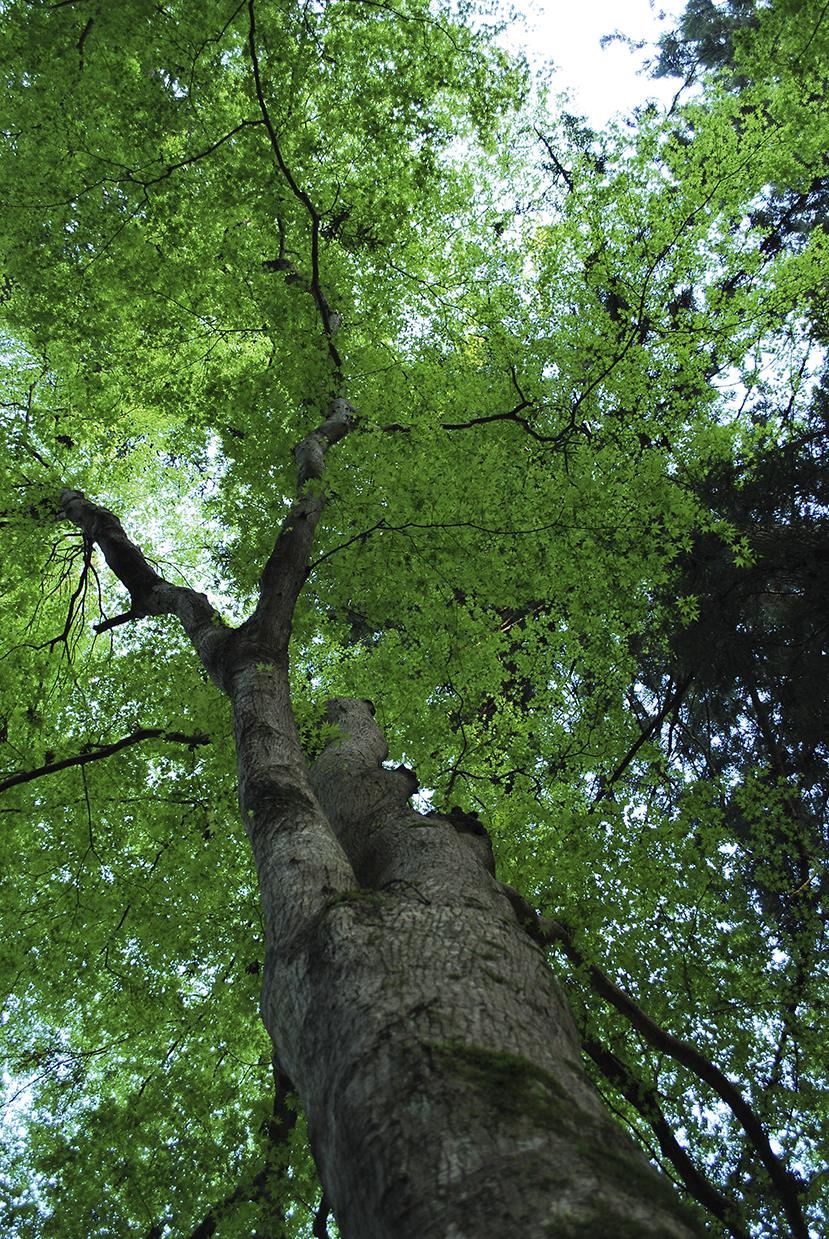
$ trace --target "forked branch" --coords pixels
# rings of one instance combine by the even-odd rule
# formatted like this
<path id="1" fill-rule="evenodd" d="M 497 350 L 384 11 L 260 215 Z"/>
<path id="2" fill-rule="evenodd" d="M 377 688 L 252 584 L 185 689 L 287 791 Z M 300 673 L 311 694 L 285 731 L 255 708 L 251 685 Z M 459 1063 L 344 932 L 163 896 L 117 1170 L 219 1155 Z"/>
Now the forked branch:
<path id="1" fill-rule="evenodd" d="M 726 1226 L 733 1239 L 749 1239 L 736 1204 L 723 1195 L 695 1165 L 684 1148 L 679 1143 L 661 1108 L 658 1093 L 638 1079 L 627 1065 L 595 1039 L 584 1037 L 582 1046 L 605 1078 L 638 1112 L 651 1126 L 663 1155 L 673 1166 L 689 1194 Z"/>
<path id="2" fill-rule="evenodd" d="M 117 517 L 107 509 L 89 500 L 78 490 L 64 489 L 60 497 L 61 508 L 68 519 L 82 529 L 87 539 L 99 547 L 109 566 L 130 594 L 130 612 L 133 617 L 172 614 L 178 617 L 208 672 L 216 683 L 220 683 L 219 668 L 220 655 L 229 631 L 205 595 L 187 587 L 172 584 L 159 575 L 149 563 L 140 547 L 129 539 Z"/>
<path id="3" fill-rule="evenodd" d="M 741 1092 L 697 1047 L 672 1035 L 649 1016 L 597 966 L 589 962 L 575 945 L 571 931 L 557 920 L 539 918 L 535 925 L 527 925 L 528 930 L 539 941 L 549 945 L 559 944 L 574 965 L 585 973 L 593 989 L 621 1013 L 651 1046 L 673 1058 L 705 1082 L 727 1105 L 742 1127 L 776 1189 L 795 1239 L 807 1239 L 809 1234 L 800 1203 L 802 1184 L 785 1166 L 774 1153 L 762 1123 Z"/>

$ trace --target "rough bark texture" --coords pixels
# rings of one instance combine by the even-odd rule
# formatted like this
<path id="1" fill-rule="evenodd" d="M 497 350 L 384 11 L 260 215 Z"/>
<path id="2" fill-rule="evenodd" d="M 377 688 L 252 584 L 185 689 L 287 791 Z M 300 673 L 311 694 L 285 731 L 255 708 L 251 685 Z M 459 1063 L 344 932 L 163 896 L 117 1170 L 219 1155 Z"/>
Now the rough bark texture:
<path id="1" fill-rule="evenodd" d="M 279 828 L 253 833 L 271 937 L 263 997 L 263 1015 L 281 1059 L 303 1101 L 320 1174 L 345 1239 L 529 1239 L 534 1236 L 691 1236 L 673 1192 L 604 1109 L 581 1069 L 576 1029 L 543 954 L 519 925 L 511 902 L 489 870 L 475 840 L 438 815 L 419 815 L 406 804 L 414 786 L 410 771 L 382 768 L 386 747 L 367 701 L 339 700 L 328 709 L 347 737 L 330 745 L 312 768 L 310 800 L 303 799 L 298 821 L 320 811 L 332 838 L 324 858 L 315 853 L 311 864 L 302 845 L 303 827 L 284 820 L 291 842 L 279 841 Z M 287 887 L 301 871 L 309 876 L 305 926 L 300 928 Z"/>
<path id="2" fill-rule="evenodd" d="M 300 495 L 287 515 L 263 572 L 259 603 L 250 618 L 235 631 L 225 626 L 204 595 L 172 585 L 155 572 L 114 515 L 72 490 L 62 492 L 63 511 L 99 548 L 130 594 L 130 616 L 176 613 L 215 683 L 227 694 L 233 707 L 241 809 L 259 877 L 266 943 L 262 1012 L 278 1060 L 301 1096 L 324 1189 L 345 1239 L 594 1239 L 604 1236 L 687 1239 L 696 1233 L 669 1186 L 605 1110 L 582 1070 L 575 1027 L 542 951 L 521 925 L 521 897 L 496 881 L 486 833 L 463 815 L 417 814 L 407 803 L 417 783 L 411 770 L 384 768 L 387 749 L 369 702 L 342 698 L 328 705 L 340 733 L 309 770 L 294 725 L 288 681 L 288 647 L 294 604 L 307 576 L 313 533 L 324 506 L 320 480 L 327 448 L 348 432 L 351 406 L 337 398 L 325 420 L 296 448 Z"/>

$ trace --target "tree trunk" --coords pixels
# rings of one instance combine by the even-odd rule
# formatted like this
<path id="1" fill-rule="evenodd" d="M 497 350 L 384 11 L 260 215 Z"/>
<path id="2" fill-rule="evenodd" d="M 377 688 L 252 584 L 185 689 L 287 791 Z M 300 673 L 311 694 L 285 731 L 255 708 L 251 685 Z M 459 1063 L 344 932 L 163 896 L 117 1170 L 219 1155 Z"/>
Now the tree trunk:
<path id="1" fill-rule="evenodd" d="M 387 749 L 368 702 L 344 699 L 329 704 L 329 715 L 342 729 L 307 775 L 291 717 L 284 668 L 251 663 L 233 678 L 242 807 L 258 867 L 267 936 L 262 1014 L 279 1058 L 301 1097 L 322 1182 L 344 1239 L 539 1239 L 557 1236 L 667 1236 L 683 1239 L 695 1233 L 672 1190 L 605 1110 L 581 1068 L 577 1032 L 544 955 L 521 927 L 509 896 L 493 875 L 487 839 L 445 816 L 417 814 L 407 803 L 416 783 L 411 771 L 382 767 Z"/>
<path id="2" fill-rule="evenodd" d="M 329 717 L 341 730 L 309 771 L 289 703 L 288 649 L 294 603 L 307 576 L 313 533 L 324 503 L 321 490 L 304 490 L 286 518 L 264 569 L 258 607 L 238 629 L 228 629 L 204 595 L 161 579 L 112 513 L 72 489 L 61 492 L 63 511 L 101 551 L 130 594 L 130 616 L 177 614 L 210 676 L 233 704 L 241 810 L 258 872 L 265 936 L 262 1012 L 278 1063 L 294 1083 L 305 1111 L 320 1177 L 344 1239 L 634 1239 L 690 1239 L 696 1231 L 668 1185 L 604 1108 L 581 1068 L 576 1028 L 544 955 L 519 922 L 520 897 L 496 881 L 488 837 L 475 820 L 462 814 L 418 814 L 407 804 L 417 782 L 411 770 L 384 768 L 387 748 L 369 702 L 343 698 L 329 703 Z M 348 405 L 337 400 L 328 418 L 296 448 L 301 487 L 319 472 L 326 447 L 347 433 Z"/>

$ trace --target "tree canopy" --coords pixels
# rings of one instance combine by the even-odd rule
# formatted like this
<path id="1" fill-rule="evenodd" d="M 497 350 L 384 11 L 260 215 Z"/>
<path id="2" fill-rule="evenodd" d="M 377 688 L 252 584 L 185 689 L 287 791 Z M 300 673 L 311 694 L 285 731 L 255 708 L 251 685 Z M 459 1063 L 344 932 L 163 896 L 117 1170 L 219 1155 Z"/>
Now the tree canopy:
<path id="1" fill-rule="evenodd" d="M 0 404 L 3 610 L 0 787 L 6 1112 L 0 1218 L 13 1236 L 322 1235 L 326 1212 L 296 1105 L 274 1104 L 270 1043 L 258 1017 L 264 938 L 255 871 L 239 815 L 231 717 L 174 615 L 140 616 L 87 532 L 69 520 L 61 492 L 80 492 L 114 513 L 163 577 L 206 593 L 227 626 L 250 614 L 276 533 L 293 504 L 296 449 L 345 390 L 352 425 L 304 486 L 325 500 L 290 637 L 291 702 L 309 761 L 333 734 L 324 703 L 336 696 L 372 699 L 395 763 L 416 770 L 421 806 L 485 824 L 502 881 L 519 893 L 567 993 L 597 1087 L 714 1235 L 807 1235 L 826 1227 L 826 749 L 829 558 L 825 457 L 829 407 L 826 353 L 829 14 L 807 0 L 689 6 L 684 28 L 663 50 L 662 69 L 695 77 L 666 112 L 650 105 L 596 133 L 498 45 L 496 28 L 470 3 L 226 0 L 8 0 L 0 6 L 3 392 Z"/>

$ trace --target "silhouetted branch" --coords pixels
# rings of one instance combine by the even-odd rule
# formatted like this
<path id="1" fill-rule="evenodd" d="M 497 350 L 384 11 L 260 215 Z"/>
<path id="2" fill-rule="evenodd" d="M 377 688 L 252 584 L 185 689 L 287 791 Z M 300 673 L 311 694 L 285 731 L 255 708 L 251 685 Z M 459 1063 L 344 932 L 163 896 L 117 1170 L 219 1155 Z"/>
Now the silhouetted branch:
<path id="1" fill-rule="evenodd" d="M 809 1232 L 800 1206 L 801 1181 L 784 1166 L 774 1153 L 762 1124 L 737 1087 L 695 1046 L 674 1036 L 661 1027 L 595 965 L 589 962 L 574 943 L 572 934 L 560 921 L 540 917 L 535 925 L 527 925 L 528 932 L 547 945 L 559 944 L 573 964 L 585 973 L 592 987 L 636 1028 L 650 1045 L 679 1062 L 710 1086 L 727 1105 L 744 1130 L 777 1190 L 795 1239 L 808 1239 Z"/>
<path id="2" fill-rule="evenodd" d="M 674 1167 L 689 1194 L 724 1224 L 734 1239 L 749 1239 L 736 1204 L 723 1195 L 697 1168 L 677 1140 L 661 1109 L 658 1093 L 636 1077 L 629 1067 L 596 1040 L 584 1037 L 582 1046 L 606 1079 L 639 1113 L 650 1125 L 657 1139 L 661 1152 Z"/>
<path id="3" fill-rule="evenodd" d="M 330 1239 L 327 1223 L 330 1211 L 330 1207 L 325 1193 L 323 1192 L 314 1220 L 312 1232 L 314 1239 Z"/>
<path id="4" fill-rule="evenodd" d="M 509 411 L 472 418 L 464 422 L 458 423 L 441 423 L 442 428 L 450 431 L 461 430 L 501 421 L 509 421 L 518 425 L 537 442 L 560 446 L 572 432 L 572 428 L 568 425 L 565 430 L 553 435 L 545 435 L 540 433 L 533 428 L 526 418 L 519 416 L 523 410 L 532 406 L 533 402 L 525 399 L 521 401 Z"/>
<path id="5" fill-rule="evenodd" d="M 363 542 L 373 533 L 380 529 L 384 528 L 386 524 L 385 519 L 381 518 L 376 524 L 354 535 L 342 543 L 337 545 L 321 555 L 309 565 L 309 572 L 327 559 L 340 551 L 345 549 L 356 542 Z"/>
<path id="6" fill-rule="evenodd" d="M 254 0 L 248 0 L 249 27 L 248 32 L 248 47 L 253 71 L 255 91 L 260 110 L 277 166 L 285 180 L 292 195 L 301 203 L 307 214 L 311 225 L 311 274 L 310 291 L 317 306 L 327 339 L 328 349 L 338 379 L 342 369 L 341 359 L 333 339 L 339 324 L 339 316 L 332 310 L 322 292 L 319 267 L 319 247 L 321 216 L 306 190 L 299 185 L 285 160 L 276 130 L 273 124 L 264 94 L 256 42 L 256 29 Z"/>
<path id="7" fill-rule="evenodd" d="M 228 1195 L 210 1207 L 204 1217 L 190 1233 L 187 1239 L 207 1239 L 214 1234 L 219 1224 L 238 1203 L 260 1200 L 265 1196 L 270 1182 L 279 1169 L 278 1164 L 282 1159 L 287 1165 L 287 1147 L 297 1121 L 297 1109 L 287 1103 L 288 1094 L 294 1092 L 293 1085 L 274 1059 L 274 1102 L 272 1115 L 266 1126 L 269 1147 L 264 1165 L 250 1178 L 245 1177 Z"/>
<path id="8" fill-rule="evenodd" d="M 129 592 L 132 616 L 173 614 L 177 616 L 211 677 L 222 687 L 219 671 L 220 656 L 229 631 L 205 595 L 188 587 L 171 584 L 152 568 L 141 549 L 129 539 L 117 517 L 110 511 L 94 503 L 77 490 L 64 489 L 59 497 L 63 515 L 82 530 L 86 539 L 100 548 L 109 567 Z"/>
<path id="9" fill-rule="evenodd" d="M 680 705 L 693 679 L 693 674 L 689 673 L 679 684 L 673 694 L 669 695 L 664 704 L 657 713 L 642 730 L 639 736 L 606 780 L 602 780 L 602 785 L 593 800 L 592 807 L 596 806 L 607 794 L 631 763 L 641 748 L 656 732 L 670 712 Z"/>
<path id="10" fill-rule="evenodd" d="M 548 139 L 537 127 L 535 131 L 542 144 L 543 144 L 557 174 L 561 176 L 565 182 L 568 191 L 572 192 L 574 188 L 574 183 L 571 175 L 562 165 L 552 148 L 551 144 Z"/>
<path id="11" fill-rule="evenodd" d="M 81 570 L 77 585 L 70 598 L 63 630 L 55 637 L 48 640 L 41 649 L 47 647 L 51 652 L 56 645 L 63 644 L 66 650 L 67 656 L 71 657 L 69 646 L 69 638 L 74 624 L 77 618 L 83 619 L 84 607 L 87 591 L 93 545 L 88 536 L 84 533 L 82 545 L 82 554 L 83 558 Z M 61 579 L 68 575 L 67 571 Z"/>
<path id="12" fill-rule="evenodd" d="M 99 634 L 129 622 L 133 620 L 143 618 L 140 614 L 130 610 L 93 625 L 93 630 Z"/>
<path id="13" fill-rule="evenodd" d="M 149 739 L 161 739 L 166 742 L 183 743 L 191 747 L 209 744 L 211 741 L 209 736 L 200 733 L 192 735 L 175 732 L 168 732 L 161 728 L 141 728 L 130 735 L 112 743 L 30 770 L 17 773 L 0 782 L 0 793 L 14 786 L 23 784 L 73 766 L 81 766 L 110 756 L 126 748 Z"/>
<path id="14" fill-rule="evenodd" d="M 199 152 L 172 163 L 156 176 L 145 180 L 140 177 L 131 174 L 128 179 L 140 185 L 146 189 L 171 176 L 173 172 L 196 163 L 210 155 L 244 129 L 261 125 L 261 120 L 244 119 L 229 131 Z"/>

